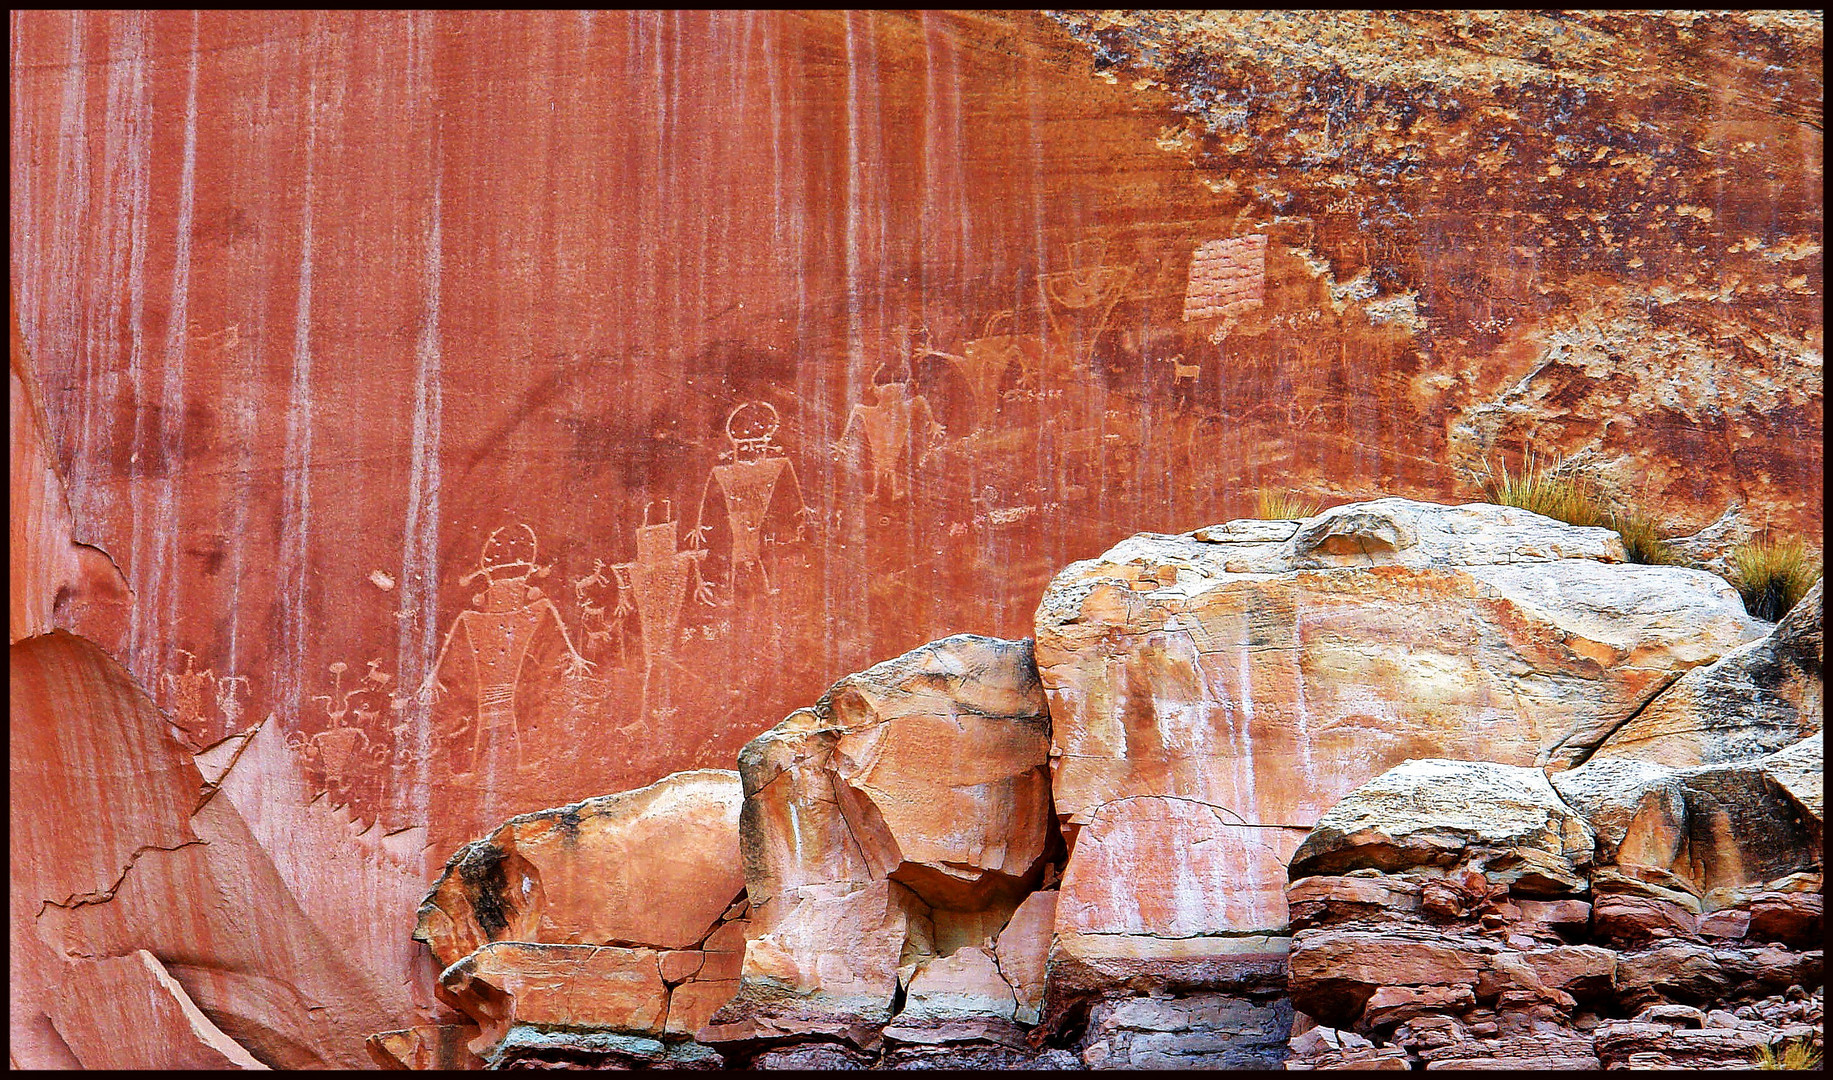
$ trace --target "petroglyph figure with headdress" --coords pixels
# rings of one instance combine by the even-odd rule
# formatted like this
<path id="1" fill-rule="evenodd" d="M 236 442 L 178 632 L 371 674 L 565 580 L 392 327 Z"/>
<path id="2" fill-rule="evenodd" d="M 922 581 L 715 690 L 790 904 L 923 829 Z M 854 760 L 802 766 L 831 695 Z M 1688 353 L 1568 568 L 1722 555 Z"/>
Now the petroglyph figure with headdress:
<path id="1" fill-rule="evenodd" d="M 436 700 L 450 689 L 444 678 L 467 674 L 477 696 L 471 767 L 474 772 L 486 747 L 506 739 L 512 746 L 517 768 L 523 763 L 518 697 L 527 672 L 526 662 L 539 634 L 551 627 L 564 646 L 563 675 L 581 675 L 595 666 L 575 649 L 558 607 L 529 579 L 548 575 L 552 568 L 537 564 L 537 537 L 530 525 L 518 523 L 497 528 L 483 544 L 479 568 L 460 579 L 462 585 L 483 577 L 483 591 L 472 596 L 473 607 L 457 614 L 421 692 L 422 700 Z M 468 673 L 453 648 L 459 642 L 470 658 Z"/>

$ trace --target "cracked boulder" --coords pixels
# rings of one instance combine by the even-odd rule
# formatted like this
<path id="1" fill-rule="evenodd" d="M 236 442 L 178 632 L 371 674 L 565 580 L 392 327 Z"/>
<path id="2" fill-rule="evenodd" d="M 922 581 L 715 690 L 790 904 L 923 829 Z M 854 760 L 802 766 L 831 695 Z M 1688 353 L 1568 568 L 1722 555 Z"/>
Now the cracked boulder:
<path id="1" fill-rule="evenodd" d="M 1035 652 L 1052 715 L 1053 798 L 1060 818 L 1081 831 L 1066 871 L 1064 918 L 1074 918 L 1073 885 L 1094 879 L 1077 868 L 1108 807 L 1144 797 L 1174 797 L 1215 808 L 1214 829 L 1240 832 L 1244 855 L 1218 861 L 1199 891 L 1262 899 L 1249 923 L 1157 874 L 1140 877 L 1144 889 L 1173 888 L 1160 899 L 1140 898 L 1140 940 L 1167 940 L 1168 916 L 1212 908 L 1204 933 L 1283 933 L 1284 854 L 1271 838 L 1288 829 L 1300 837 L 1346 794 L 1408 759 L 1484 760 L 1508 766 L 1563 768 L 1576 763 L 1671 680 L 1764 634 L 1724 580 L 1698 570 L 1625 564 L 1620 538 L 1608 530 L 1574 527 L 1519 509 L 1480 504 L 1449 506 L 1388 498 L 1339 507 L 1302 521 L 1237 521 L 1176 536 L 1143 533 L 1060 573 L 1039 602 Z M 1553 878 L 1570 873 L 1564 856 L 1547 855 Z"/>
<path id="2" fill-rule="evenodd" d="M 800 710 L 746 746 L 738 759 L 746 793 L 740 835 L 753 918 L 738 997 L 717 1015 L 703 1037 L 729 1043 L 770 1043 L 816 1033 L 860 1044 L 875 1041 L 902 984 L 918 1006 L 963 1013 L 962 1001 L 986 999 L 981 1015 L 1010 1024 L 1018 1008 L 1017 993 L 991 962 L 995 937 L 1038 882 L 1057 841 L 1048 785 L 1049 719 L 1028 643 L 957 634 L 841 680 L 812 708 Z M 954 958 L 976 949 L 987 965 Z"/>
<path id="3" fill-rule="evenodd" d="M 1776 751 L 1820 731 L 1824 723 L 1823 642 L 1823 584 L 1818 581 L 1765 637 L 1737 648 L 1712 664 L 1690 670 L 1599 745 L 1595 756 L 1640 759 L 1678 767 L 1736 761 Z"/>
<path id="4" fill-rule="evenodd" d="M 1594 848 L 1594 830 L 1565 804 L 1541 769 L 1470 761 L 1418 760 L 1405 762 L 1358 788 L 1323 815 L 1290 858 L 1289 873 L 1293 879 L 1316 875 L 1339 875 L 1370 868 L 1394 874 L 1422 867 L 1469 868 L 1522 894 L 1558 896 L 1584 891 Z"/>
<path id="5" fill-rule="evenodd" d="M 1286 926 L 1285 863 L 1303 835 L 1295 830 L 1249 826 L 1227 810 L 1191 799 L 1142 795 L 1105 803 L 1080 831 L 1060 888 L 1049 968 L 1053 1012 L 1070 999 L 1116 986 L 1173 984 L 1242 989 L 1277 985 L 1283 976 L 1287 937 L 1268 929 Z"/>
<path id="6" fill-rule="evenodd" d="M 670 775 L 650 786 L 512 818 L 489 836 L 457 851 L 421 905 L 415 937 L 427 943 L 440 967 L 438 996 L 476 1022 L 480 1031 L 467 1042 L 469 1053 L 494 1061 L 517 1031 L 558 1026 L 637 1038 L 616 1051 L 627 1057 L 654 1042 L 659 1061 L 670 1057 L 736 989 L 746 912 L 737 837 L 741 790 L 737 775 L 729 771 L 701 770 Z"/>

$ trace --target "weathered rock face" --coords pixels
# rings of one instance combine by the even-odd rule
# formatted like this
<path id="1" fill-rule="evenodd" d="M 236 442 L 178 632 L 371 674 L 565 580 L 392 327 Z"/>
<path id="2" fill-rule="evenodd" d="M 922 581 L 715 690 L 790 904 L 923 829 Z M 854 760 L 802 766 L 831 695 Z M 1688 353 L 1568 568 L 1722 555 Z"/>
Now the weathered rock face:
<path id="1" fill-rule="evenodd" d="M 1599 745 L 1598 757 L 1630 757 L 1676 766 L 1711 764 L 1760 756 L 1820 731 L 1824 722 L 1823 643 L 1823 583 L 1818 581 L 1767 637 L 1738 648 L 1714 663 L 1688 672 Z"/>
<path id="2" fill-rule="evenodd" d="M 1304 417 L 1281 471 L 1322 485 L 1356 470 L 1329 450 L 1398 448 L 1469 477 L 1523 451 L 1589 453 L 1627 494 L 1671 517 L 1674 535 L 1704 527 L 1733 502 L 1802 536 L 1818 533 L 1822 518 L 1821 27 L 1815 16 L 1696 12 L 1359 12 L 1324 20 L 1309 12 L 1080 12 L 1052 15 L 1091 48 L 1098 77 L 1169 94 L 1185 118 L 1165 133 L 1165 145 L 1190 161 L 1268 244 L 1266 303 L 1241 306 L 1225 326 L 1223 400 L 1251 400 L 1272 389 Z M 1293 303 L 1280 293 L 1298 274 L 1271 269 L 1285 253 L 1311 261 L 1330 289 L 1327 303 Z M 1425 422 L 1394 429 L 1383 421 L 1398 407 L 1417 408 Z M 1406 476 L 1409 465 L 1382 459 L 1381 467 Z"/>
<path id="3" fill-rule="evenodd" d="M 1801 833 L 1799 817 L 1774 797 L 1761 760 L 1678 771 L 1632 759 L 1603 759 L 1547 780 L 1540 771 L 1468 762 L 1412 761 L 1384 774 L 1335 806 L 1292 857 L 1292 1005 L 1323 1026 L 1293 1039 L 1287 1068 L 1453 1068 L 1748 1067 L 1756 1050 L 1786 1039 L 1818 1039 L 1806 1024 L 1770 1021 L 1818 1016 L 1822 958 L 1818 950 L 1823 886 L 1817 839 Z M 1650 861 L 1649 817 L 1660 818 L 1681 850 Z"/>
<path id="4" fill-rule="evenodd" d="M 742 796 L 738 775 L 732 771 L 702 770 L 671 775 L 646 788 L 591 799 L 565 807 L 520 816 L 456 853 L 420 908 L 416 939 L 426 942 L 443 969 L 488 943 L 498 941 L 574 945 L 640 944 L 659 949 L 694 950 L 720 925 L 723 914 L 745 891 L 738 855 L 738 820 Z"/>
<path id="5" fill-rule="evenodd" d="M 1157 955 L 1163 975 L 1219 980 L 1231 963 L 1258 972 L 1285 924 L 1284 867 L 1298 841 L 1344 795 L 1407 758 L 1454 757 L 1513 766 L 1519 807 L 1559 805 L 1535 767 L 1576 764 L 1674 677 L 1762 635 L 1724 580 L 1696 570 L 1626 565 L 1615 533 L 1567 526 L 1524 511 L 1478 504 L 1455 507 L 1385 499 L 1333 509 L 1303 522 L 1239 521 L 1178 536 L 1143 534 L 1060 574 L 1039 603 L 1036 653 L 1052 716 L 1053 798 L 1065 823 L 1082 826 L 1065 874 L 1057 942 L 1064 964 L 1100 967 L 1102 954 L 1140 975 L 1139 962 Z M 1570 884 L 1591 853 L 1584 827 L 1564 812 L 1550 849 L 1514 844 L 1520 876 Z M 1470 835 L 1408 835 L 1404 798 L 1386 816 L 1408 844 L 1460 849 Z M 1313 834 L 1313 858 L 1328 864 L 1332 845 L 1360 842 L 1325 830 Z M 1435 801 L 1453 791 L 1427 782 L 1418 790 Z M 1471 813 L 1471 826 L 1501 824 Z"/>
<path id="6" fill-rule="evenodd" d="M 231 922 L 285 910 L 383 991 L 389 1018 L 331 1009 L 343 1040 L 457 1022 L 428 992 L 434 960 L 398 931 L 450 852 L 512 816 L 713 766 L 841 674 L 965 626 L 1020 639 L 1049 576 L 1148 522 L 1173 531 L 1243 513 L 1263 483 L 1353 500 L 1380 491 L 1461 500 L 1478 460 L 1534 446 L 1594 453 L 1679 532 L 1710 522 L 1735 493 L 1750 521 L 1813 534 L 1821 512 L 1820 28 L 1797 15 L 1144 16 L 843 12 L 509 13 L 25 12 L 13 17 L 11 638 L 69 630 L 119 662 L 247 831 L 259 889 Z M 295 957 L 284 948 L 234 969 L 296 987 Z M 196 797 L 178 785 L 148 821 L 189 820 Z M 39 1029 L 22 1065 L 72 1060 Z M 969 890 L 1019 890 L 977 861 Z M 59 820 L 58 804 L 15 801 L 15 811 Z M 1143 49 L 1165 70 L 1117 72 Z"/>
<path id="7" fill-rule="evenodd" d="M 10 646 L 9 769 L 14 811 L 10 816 L 10 1006 L 14 1061 L 69 1067 L 359 1067 L 366 1063 L 356 1028 L 380 1029 L 412 1009 L 408 986 L 373 975 L 374 954 L 399 956 L 404 922 L 399 912 L 378 926 L 346 927 L 316 919 L 282 852 L 266 844 L 228 791 L 243 780 L 233 769 L 211 784 L 125 670 L 92 643 L 61 630 L 27 638 Z M 386 869 L 364 859 L 362 841 L 346 833 L 317 849 L 320 865 L 346 873 L 365 865 L 386 881 Z"/>
<path id="8" fill-rule="evenodd" d="M 738 999 L 716 1017 L 705 1038 L 754 1045 L 820 1035 L 875 1045 L 902 985 L 910 1022 L 885 1034 L 911 1042 L 990 1037 L 1013 1027 L 1022 995 L 1033 1014 L 1041 991 L 1034 971 L 1048 942 L 1031 912 L 1002 949 L 995 943 L 1060 846 L 1050 803 L 1048 776 L 1049 718 L 1028 643 L 957 634 L 841 680 L 811 709 L 800 710 L 746 746 L 739 759 L 746 794 L 740 832 L 753 919 Z M 1012 981 L 1000 969 L 1008 957 L 1016 964 Z"/>

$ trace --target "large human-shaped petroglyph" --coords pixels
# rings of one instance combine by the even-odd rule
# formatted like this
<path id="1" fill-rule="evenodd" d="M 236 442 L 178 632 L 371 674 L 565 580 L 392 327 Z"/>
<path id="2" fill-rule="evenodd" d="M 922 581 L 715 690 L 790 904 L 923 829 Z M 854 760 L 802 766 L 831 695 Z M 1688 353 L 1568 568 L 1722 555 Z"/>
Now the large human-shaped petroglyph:
<path id="1" fill-rule="evenodd" d="M 795 528 L 792 539 L 799 540 L 804 537 L 812 511 L 807 507 L 793 462 L 774 440 L 781 422 L 778 412 L 769 402 L 755 401 L 738 404 L 728 416 L 724 428 L 730 447 L 721 453 L 704 486 L 691 545 L 698 546 L 705 542 L 707 505 L 716 489 L 724 502 L 731 538 L 731 552 L 725 587 L 725 603 L 734 602 L 739 571 L 752 568 L 761 579 L 765 593 L 774 593 L 763 558 L 766 519 L 778 484 L 786 476 L 793 490 Z"/>
<path id="2" fill-rule="evenodd" d="M 530 577 L 544 576 L 552 569 L 537 564 L 537 537 L 532 527 L 519 523 L 495 529 L 482 548 L 479 567 L 459 580 L 464 585 L 482 576 L 485 590 L 472 597 L 473 607 L 459 613 L 448 631 L 432 669 L 420 691 L 423 700 L 436 700 L 452 689 L 446 678 L 474 688 L 476 696 L 475 725 L 469 768 L 475 773 L 486 751 L 506 741 L 511 747 L 512 760 L 518 769 L 523 766 L 522 725 L 517 706 L 519 688 L 530 673 L 526 663 L 542 632 L 557 634 L 564 651 L 561 659 L 562 675 L 583 675 L 594 667 L 574 646 L 558 607 L 539 588 L 530 584 Z M 453 645 L 460 643 L 471 662 L 467 673 Z"/>
<path id="3" fill-rule="evenodd" d="M 652 524 L 649 519 L 652 506 L 645 507 L 644 523 L 636 531 L 636 560 L 610 567 L 620 588 L 614 619 L 628 616 L 633 607 L 641 635 L 644 664 L 641 716 L 649 716 L 651 684 L 659 661 L 674 664 L 675 634 L 680 625 L 683 607 L 690 594 L 701 603 L 712 607 L 715 602 L 710 584 L 701 577 L 700 566 L 708 554 L 704 548 L 679 549 L 678 527 L 669 504 L 664 502 L 664 521 Z"/>
<path id="4" fill-rule="evenodd" d="M 911 465 L 919 467 L 924 464 L 933 445 L 942 437 L 943 428 L 936 420 L 926 398 L 914 392 L 908 382 L 898 381 L 873 384 L 874 404 L 855 404 L 834 448 L 837 454 L 844 454 L 848 447 L 848 440 L 856 428 L 862 433 L 865 446 L 871 459 L 873 479 L 870 498 L 879 498 L 884 488 L 889 487 L 889 496 L 893 501 L 907 499 L 909 492 L 905 474 Z"/>

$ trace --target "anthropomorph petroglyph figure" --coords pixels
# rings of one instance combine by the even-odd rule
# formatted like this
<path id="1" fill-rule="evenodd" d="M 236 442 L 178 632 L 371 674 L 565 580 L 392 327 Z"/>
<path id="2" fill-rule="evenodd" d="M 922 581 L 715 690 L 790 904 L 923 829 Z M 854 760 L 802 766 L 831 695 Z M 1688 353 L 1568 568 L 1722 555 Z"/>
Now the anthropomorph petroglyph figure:
<path id="1" fill-rule="evenodd" d="M 714 465 L 704 488 L 691 543 L 695 548 L 705 543 L 705 511 L 715 485 L 724 499 L 731 536 L 731 555 L 726 584 L 727 600 L 734 598 L 737 576 L 741 568 L 754 567 L 762 580 L 766 593 L 775 593 L 762 559 L 765 520 L 778 484 L 785 474 L 793 488 L 796 520 L 794 539 L 802 539 L 811 509 L 805 505 L 794 465 L 773 439 L 780 425 L 780 415 L 768 402 L 749 402 L 738 405 L 727 418 L 725 429 L 731 448 L 718 456 L 724 464 Z"/>
<path id="2" fill-rule="evenodd" d="M 1106 243 L 1097 238 L 1072 243 L 1068 247 L 1069 269 L 1041 275 L 1040 284 L 1053 347 L 1062 350 L 1075 370 L 1086 370 L 1092 362 L 1097 343 L 1115 306 L 1135 276 L 1131 266 L 1105 264 Z M 1058 307 L 1082 314 L 1080 332 L 1086 335 L 1078 344 L 1074 332 L 1077 327 L 1060 322 L 1057 313 Z"/>
<path id="3" fill-rule="evenodd" d="M 616 616 L 626 616 L 634 606 L 641 634 L 644 659 L 644 676 L 641 715 L 648 717 L 651 681 L 658 661 L 673 662 L 675 632 L 680 624 L 682 608 L 689 594 L 707 607 L 715 604 L 711 586 L 700 575 L 700 564 L 708 553 L 703 549 L 678 550 L 677 524 L 665 499 L 663 521 L 652 525 L 649 520 L 650 507 L 645 508 L 644 524 L 636 531 L 636 560 L 610 567 L 620 587 Z"/>
<path id="4" fill-rule="evenodd" d="M 195 751 L 212 742 L 212 735 L 225 735 L 237 731 L 245 705 L 239 696 L 247 690 L 248 680 L 245 676 L 218 677 L 212 668 L 196 669 L 197 657 L 188 650 L 177 649 L 185 659 L 184 671 L 165 673 L 160 680 L 171 706 L 174 724 L 179 730 L 185 744 Z M 213 733 L 208 710 L 213 703 L 220 717 L 220 724 Z"/>
<path id="5" fill-rule="evenodd" d="M 903 500 L 908 494 L 905 463 L 912 458 L 919 468 L 926 460 L 931 447 L 942 436 L 943 428 L 935 419 L 926 399 L 921 394 L 914 394 L 906 381 L 874 384 L 875 404 L 856 404 L 834 448 L 837 454 L 843 452 L 856 424 L 861 430 L 872 462 L 873 482 L 871 497 L 878 498 L 887 485 L 893 500 Z"/>
<path id="6" fill-rule="evenodd" d="M 557 606 L 529 581 L 532 576 L 545 576 L 552 568 L 536 565 L 536 535 L 528 525 L 519 523 L 495 529 L 482 548 L 479 568 L 459 580 L 462 586 L 481 576 L 485 582 L 484 591 L 472 597 L 473 608 L 459 613 L 447 634 L 433 668 L 421 690 L 422 700 L 433 700 L 450 689 L 440 676 L 453 656 L 453 644 L 461 640 L 471 659 L 470 676 L 478 699 L 470 770 L 475 772 L 486 747 L 506 738 L 512 744 L 515 767 L 522 767 L 522 748 L 517 696 L 532 643 L 550 621 L 565 647 L 564 673 L 581 675 L 594 667 L 574 647 Z"/>
<path id="7" fill-rule="evenodd" d="M 301 753 L 321 792 L 329 795 L 333 805 L 349 804 L 357 783 L 367 780 L 380 784 L 385 748 L 371 742 L 366 726 L 380 715 L 379 695 L 390 677 L 379 670 L 379 661 L 372 660 L 363 682 L 346 689 L 342 680 L 349 666 L 340 660 L 329 666 L 334 682 L 331 694 L 311 697 L 322 705 L 330 726 L 307 739 L 296 735 L 288 745 Z M 353 713 L 361 724 L 351 723 Z"/>

